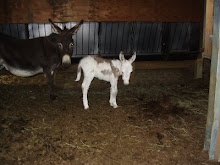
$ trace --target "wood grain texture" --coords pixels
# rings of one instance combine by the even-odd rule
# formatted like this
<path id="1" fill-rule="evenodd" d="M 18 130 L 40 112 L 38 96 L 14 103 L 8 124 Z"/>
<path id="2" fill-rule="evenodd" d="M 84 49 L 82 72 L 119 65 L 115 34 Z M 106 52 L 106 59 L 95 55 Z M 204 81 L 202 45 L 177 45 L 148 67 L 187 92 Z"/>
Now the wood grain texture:
<path id="1" fill-rule="evenodd" d="M 135 21 L 158 22 L 202 22 L 204 14 L 204 0 L 136 0 L 69 0 L 4 0 L 0 0 L 0 23 L 25 23 L 34 22 L 38 23 L 43 22 L 48 22 L 48 18 L 50 18 L 57 22 L 78 21 L 82 19 L 86 21 Z"/>
<path id="2" fill-rule="evenodd" d="M 205 33 L 204 38 L 205 36 L 204 41 L 204 53 L 205 57 L 211 59 L 212 51 L 212 37 L 211 39 L 210 35 L 213 35 L 213 7 L 214 0 L 208 0 L 206 1 L 206 5 L 205 22 L 205 27 L 204 31 Z"/>

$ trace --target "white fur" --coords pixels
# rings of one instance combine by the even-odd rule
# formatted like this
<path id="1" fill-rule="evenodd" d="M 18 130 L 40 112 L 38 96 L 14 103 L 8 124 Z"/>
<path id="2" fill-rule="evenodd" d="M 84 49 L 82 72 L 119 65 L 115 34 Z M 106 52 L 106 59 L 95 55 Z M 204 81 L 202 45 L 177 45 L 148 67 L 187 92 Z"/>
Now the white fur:
<path id="1" fill-rule="evenodd" d="M 122 79 L 123 79 L 125 85 L 129 84 L 130 75 L 133 69 L 132 67 L 132 63 L 133 63 L 136 57 L 136 53 L 128 60 L 125 59 L 123 53 L 121 52 L 119 56 L 121 60 L 111 60 L 111 63 L 107 62 L 98 63 L 94 58 L 93 56 L 87 56 L 82 59 L 81 60 L 78 66 L 77 77 L 75 81 L 79 81 L 81 76 L 81 68 L 83 71 L 84 75 L 84 79 L 82 85 L 83 101 L 84 109 L 88 109 L 89 107 L 88 102 L 88 98 L 87 96 L 89 87 L 94 77 L 98 78 L 98 79 L 110 82 L 111 85 L 110 96 L 109 104 L 115 108 L 119 107 L 118 106 L 116 100 L 117 93 L 118 91 L 117 87 L 118 77 L 122 75 Z M 112 72 L 112 67 L 118 69 L 118 74 L 116 75 Z M 103 73 L 106 71 L 106 74 Z"/>
<path id="2" fill-rule="evenodd" d="M 13 74 L 17 76 L 23 77 L 27 77 L 35 75 L 43 72 L 43 69 L 41 68 L 39 68 L 35 70 L 25 70 L 12 67 L 8 65 L 3 64 L 3 65 L 6 69 L 7 70 L 9 71 Z"/>
<path id="3" fill-rule="evenodd" d="M 62 58 L 62 64 L 71 64 L 71 59 L 69 55 L 64 55 Z"/>
<path id="4" fill-rule="evenodd" d="M 4 68 L 13 74 L 17 76 L 23 77 L 27 77 L 37 75 L 35 74 L 43 73 L 43 69 L 40 67 L 34 70 L 26 70 L 18 68 L 13 67 L 5 63 L 3 59 L 0 59 L 0 63 L 1 69 Z"/>

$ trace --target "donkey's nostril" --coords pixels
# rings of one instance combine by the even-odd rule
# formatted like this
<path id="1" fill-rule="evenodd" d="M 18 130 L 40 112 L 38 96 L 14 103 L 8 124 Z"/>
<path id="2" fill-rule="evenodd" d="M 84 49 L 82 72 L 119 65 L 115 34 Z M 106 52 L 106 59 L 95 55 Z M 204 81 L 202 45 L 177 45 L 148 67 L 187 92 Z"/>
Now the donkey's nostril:
<path id="1" fill-rule="evenodd" d="M 64 55 L 62 59 L 62 63 L 65 67 L 69 67 L 71 64 L 71 59 L 69 55 Z"/>
<path id="2" fill-rule="evenodd" d="M 63 66 L 66 67 L 70 67 L 71 63 L 63 63 Z"/>

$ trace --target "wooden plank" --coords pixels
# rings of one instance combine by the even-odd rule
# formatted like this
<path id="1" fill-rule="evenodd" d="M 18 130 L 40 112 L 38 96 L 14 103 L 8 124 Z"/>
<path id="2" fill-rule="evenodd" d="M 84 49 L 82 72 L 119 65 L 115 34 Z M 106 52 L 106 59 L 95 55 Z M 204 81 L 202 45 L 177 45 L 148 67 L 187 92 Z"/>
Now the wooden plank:
<path id="1" fill-rule="evenodd" d="M 211 65 L 210 74 L 210 80 L 209 97 L 208 110 L 206 126 L 206 131 L 204 147 L 205 150 L 209 150 L 210 148 L 211 136 L 212 126 L 214 111 L 214 101 L 215 97 L 214 92 L 215 94 L 216 80 L 216 75 L 217 65 L 216 63 L 218 58 L 217 53 L 218 55 L 218 47 L 219 40 L 218 35 L 219 37 L 219 30 L 218 32 L 219 26 L 219 21 L 218 16 L 216 13 L 218 8 L 215 7 L 214 10 L 214 18 L 213 22 L 214 24 L 213 31 L 214 35 L 213 38 L 212 53 L 212 57 L 213 57 Z M 215 4 L 217 1 L 215 0 Z"/>
<path id="2" fill-rule="evenodd" d="M 195 60 L 194 74 L 194 78 L 197 79 L 198 79 L 202 78 L 203 74 L 203 62 L 202 53 L 200 53 L 197 59 L 198 60 Z"/>
<path id="3" fill-rule="evenodd" d="M 203 77 L 203 57 L 204 59 L 203 54 L 203 49 L 200 49 L 200 53 L 199 54 L 197 58 L 197 60 L 195 60 L 194 76 L 195 79 L 199 79 Z M 203 33 L 203 29 L 204 25 L 202 27 L 201 25 L 200 34 L 200 48 L 204 45 L 203 44 L 201 41 L 202 41 L 204 37 Z"/>
<path id="4" fill-rule="evenodd" d="M 190 68 L 194 66 L 195 61 L 193 60 L 187 60 L 185 61 L 142 61 L 144 62 L 140 61 L 136 61 L 134 64 L 135 69 L 161 69 L 178 68 Z"/>
<path id="5" fill-rule="evenodd" d="M 220 77 L 220 49 L 219 45 L 220 37 L 219 29 L 220 25 L 220 16 L 219 18 L 220 11 L 219 6 L 220 8 L 220 0 L 217 0 L 219 1 L 215 4 L 219 7 L 215 11 L 218 16 L 216 16 L 215 22 L 218 21 L 218 26 L 216 24 L 213 26 L 217 26 L 214 30 L 219 32 L 217 38 L 216 36 L 214 42 L 218 42 L 216 43 L 212 43 L 215 44 L 215 51 L 213 50 L 214 53 L 217 49 L 217 54 L 213 54 L 212 61 L 213 68 L 211 68 L 211 78 L 213 79 L 215 86 L 212 85 L 214 84 L 210 84 L 211 92 L 213 92 L 212 88 L 213 89 L 214 87 L 214 93 L 212 93 L 208 96 L 213 97 L 212 115 L 212 119 L 211 136 L 209 152 L 209 156 L 211 160 L 219 161 L 220 147 L 220 101 L 219 103 L 220 95 L 220 80 L 217 78 Z M 210 95 L 214 95 L 215 96 L 210 96 Z"/>
<path id="6" fill-rule="evenodd" d="M 217 139 L 216 145 L 215 156 L 214 160 L 219 161 L 220 161 L 220 120 L 219 115 L 218 117 L 217 121 L 218 119 L 218 125 L 217 134 L 216 141 Z M 220 114 L 218 110 L 218 115 Z M 220 96 L 216 96 L 219 98 Z M 220 89 L 219 86 L 218 89 Z M 219 94 L 220 92 L 220 91 L 218 92 Z"/>
<path id="7" fill-rule="evenodd" d="M 214 0 L 206 0 L 206 9 L 205 14 L 204 31 L 204 47 L 203 45 L 204 49 L 204 56 L 205 58 L 209 58 L 209 59 L 211 58 L 212 50 L 212 43 L 213 27 L 213 6 Z"/>
<path id="8" fill-rule="evenodd" d="M 134 69 L 134 70 L 139 69 L 164 69 L 181 68 L 193 68 L 195 63 L 195 60 L 187 60 L 185 61 L 135 61 L 133 65 Z M 66 69 L 58 68 L 59 72 L 76 72 L 78 64 L 72 64 L 70 68 L 68 69 Z"/>
<path id="9" fill-rule="evenodd" d="M 17 1 L 13 0 L 8 1 L 6 0 L 0 0 L 0 23 L 47 23 L 49 18 L 57 22 L 74 22 L 83 19 L 90 22 L 97 21 L 135 21 L 158 22 L 202 22 L 204 15 L 204 0 L 160 0 L 93 0 L 25 0 L 21 0 Z"/>
<path id="10" fill-rule="evenodd" d="M 219 154 L 219 147 L 220 143 L 219 134 L 218 129 L 219 131 L 220 109 L 220 101 L 219 103 L 220 95 L 220 80 L 216 77 L 220 77 L 220 68 L 219 47 L 219 43 L 220 35 L 219 30 L 220 24 L 219 26 L 220 20 L 220 0 L 215 0 L 214 3 L 214 27 L 213 31 L 214 33 L 212 49 L 212 61 L 211 66 L 210 81 L 209 94 L 208 113 L 207 118 L 206 131 L 204 147 L 205 150 L 209 150 L 209 159 L 214 160 L 218 160 Z"/>
<path id="11" fill-rule="evenodd" d="M 212 88 L 215 88 L 214 96 L 213 115 L 212 129 L 211 134 L 210 148 L 209 151 L 210 155 L 210 159 L 213 160 L 218 161 L 220 152 L 220 124 L 220 100 L 219 102 L 220 96 L 220 80 L 218 79 L 216 79 L 216 86 Z M 217 69 L 215 73 L 216 75 L 214 76 L 219 77 L 220 77 L 220 58 L 218 58 L 216 63 L 213 64 L 217 65 Z M 218 47 L 218 57 L 220 56 L 220 52 Z"/>
<path id="12" fill-rule="evenodd" d="M 133 84 L 135 83 L 135 70 L 140 69 L 161 69 L 168 68 L 166 69 L 177 68 L 193 68 L 195 61 L 196 60 L 189 60 L 185 61 L 135 61 L 133 65 L 134 69 L 133 73 L 131 74 L 130 83 Z M 54 78 L 54 82 L 56 86 L 64 88 L 69 88 L 73 87 L 73 83 L 70 82 L 69 79 L 72 75 L 76 75 L 77 68 L 78 64 L 72 64 L 70 68 L 66 69 L 61 67 L 59 67 L 55 73 Z M 73 79 L 74 80 L 76 77 L 73 78 Z"/>
<path id="13" fill-rule="evenodd" d="M 213 104 L 212 108 L 213 113 L 211 137 L 210 145 L 209 154 L 210 159 L 213 159 L 217 161 L 219 160 L 220 148 L 220 134 L 219 130 L 220 124 L 219 126 L 220 120 L 220 101 L 219 103 L 220 95 L 220 79 L 219 81 L 220 73 L 220 49 L 219 45 L 220 37 L 219 29 L 220 25 L 220 18 L 219 13 L 220 15 L 220 8 L 219 10 L 220 4 L 220 0 L 216 0 L 215 7 L 215 16 L 214 29 L 214 33 L 216 36 L 214 39 L 214 43 L 213 43 L 215 47 L 215 51 L 213 50 L 216 54 L 213 54 L 212 57 L 212 61 L 211 65 L 214 65 L 213 67 L 211 66 L 211 78 L 214 79 L 214 87 L 212 83 L 210 87 L 210 88 L 214 88 L 214 93 L 213 93 L 210 94 L 215 96 L 211 96 L 209 97 L 214 97 L 213 100 Z M 218 34 L 218 35 L 216 34 L 217 32 Z M 211 91 L 212 92 L 213 92 L 213 90 Z"/>

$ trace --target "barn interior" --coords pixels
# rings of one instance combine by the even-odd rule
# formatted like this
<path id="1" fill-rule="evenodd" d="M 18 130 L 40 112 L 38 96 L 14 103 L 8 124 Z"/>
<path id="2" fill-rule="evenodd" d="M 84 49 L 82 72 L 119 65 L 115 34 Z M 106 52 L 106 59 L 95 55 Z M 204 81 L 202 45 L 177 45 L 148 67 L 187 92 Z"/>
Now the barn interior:
<path id="1" fill-rule="evenodd" d="M 217 164 L 219 157 L 220 150 L 218 130 L 218 117 L 218 112 L 214 107 L 216 102 L 212 100 L 218 88 L 217 77 L 218 48 L 212 48 L 213 44 L 218 44 L 218 40 L 212 43 L 213 33 L 218 37 L 218 30 L 214 29 L 219 5 L 219 1 L 189 0 L 116 0 L 111 1 L 87 0 L 28 0 L 12 1 L 0 0 L 0 32 L 19 39 L 30 39 L 47 36 L 54 32 L 48 21 L 49 17 L 61 28 L 71 28 L 83 19 L 84 23 L 73 37 L 75 43 L 71 60 L 73 64 L 67 69 L 60 67 L 54 73 L 55 88 L 58 98 L 52 102 L 48 97 L 48 87 L 42 74 L 25 78 L 13 75 L 3 68 L 0 72 L 0 164 L 136 164 L 161 164 L 165 165 L 178 164 Z M 120 107 L 114 109 L 109 104 L 110 83 L 96 79 L 92 83 L 88 94 L 90 109 L 84 110 L 82 102 L 82 80 L 75 82 L 77 65 L 82 57 L 89 55 L 98 55 L 110 59 L 117 59 L 120 51 L 124 52 L 127 59 L 136 51 L 137 57 L 133 65 L 134 70 L 131 76 L 131 83 L 126 87 L 120 78 L 118 84 L 118 94 L 117 99 Z M 211 59 L 215 59 L 215 63 L 211 63 Z"/>

